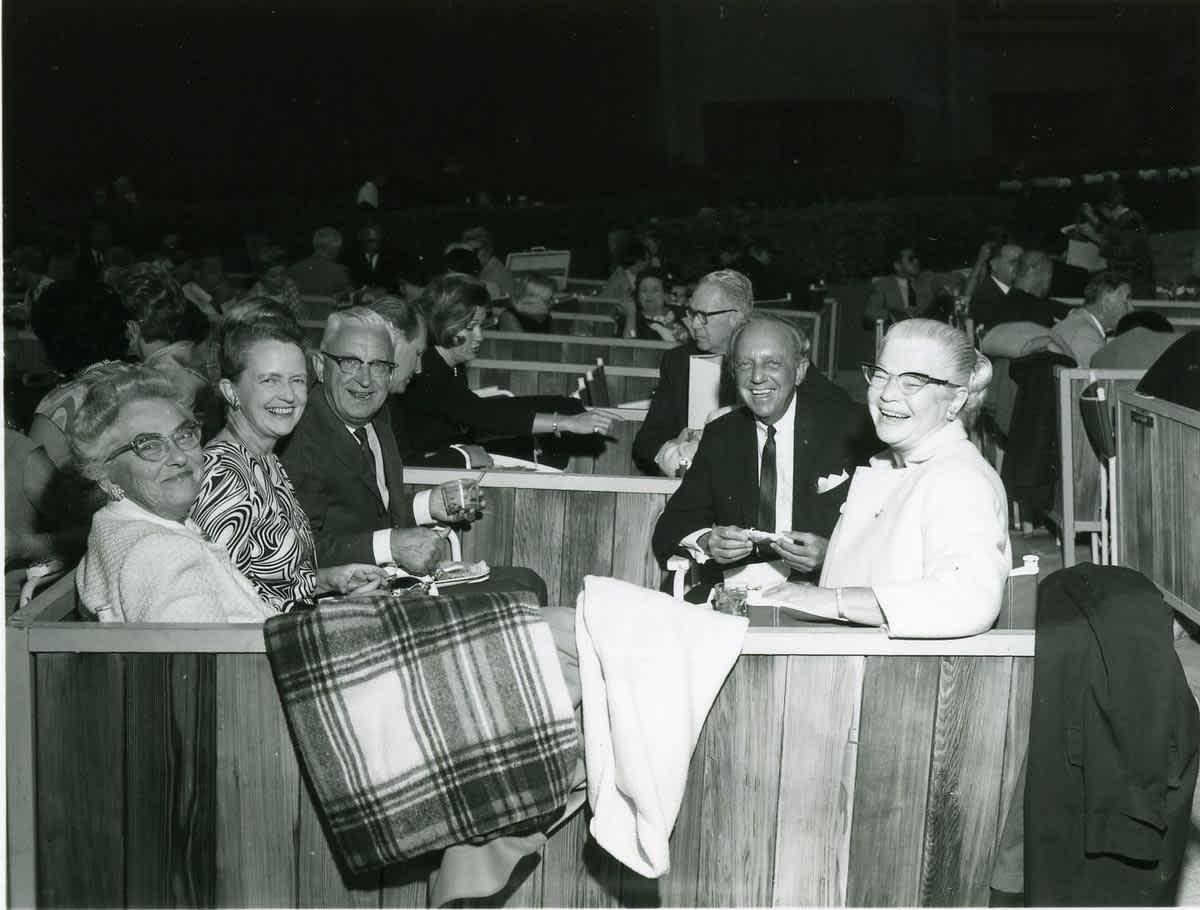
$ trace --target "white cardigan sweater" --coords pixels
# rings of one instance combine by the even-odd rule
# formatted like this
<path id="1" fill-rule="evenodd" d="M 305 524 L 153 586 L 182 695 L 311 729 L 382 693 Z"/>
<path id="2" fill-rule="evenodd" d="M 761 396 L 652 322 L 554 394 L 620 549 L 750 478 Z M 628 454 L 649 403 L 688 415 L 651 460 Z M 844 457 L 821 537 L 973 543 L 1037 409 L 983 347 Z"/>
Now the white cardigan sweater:
<path id="1" fill-rule="evenodd" d="M 183 622 L 190 623 L 261 622 L 275 613 L 261 601 L 251 583 L 233 566 L 224 547 L 206 541 L 192 522 L 180 523 L 157 516 L 126 498 L 106 505 L 94 515 L 86 553 L 76 573 L 77 586 L 83 605 L 103 622 Z"/>

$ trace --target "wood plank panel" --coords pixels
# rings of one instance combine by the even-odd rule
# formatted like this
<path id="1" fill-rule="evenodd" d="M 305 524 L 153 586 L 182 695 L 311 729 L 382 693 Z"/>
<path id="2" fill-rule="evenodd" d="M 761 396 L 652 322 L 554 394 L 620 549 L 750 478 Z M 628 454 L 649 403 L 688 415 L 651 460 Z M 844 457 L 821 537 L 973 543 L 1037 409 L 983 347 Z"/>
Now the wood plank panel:
<path id="1" fill-rule="evenodd" d="M 38 905 L 49 907 L 119 907 L 125 905 L 124 778 L 124 673 L 120 655 L 47 654 L 36 657 L 37 754 Z"/>
<path id="2" fill-rule="evenodd" d="M 297 907 L 378 907 L 380 902 L 381 875 L 377 873 L 345 877 L 338 865 L 314 803 L 309 782 L 302 778 L 299 794 L 296 838 L 297 868 L 296 873 Z"/>
<path id="3" fill-rule="evenodd" d="M 424 908 L 428 906 L 428 877 L 436 866 L 439 854 L 433 854 L 410 862 L 387 868 L 381 874 L 381 887 L 379 907 L 384 908 Z"/>
<path id="4" fill-rule="evenodd" d="M 1005 822 L 1014 803 L 1023 800 L 1023 793 L 1016 791 L 1028 749 L 1030 715 L 1032 706 L 1033 658 L 1014 658 L 1010 686 L 1006 725 L 996 841 L 998 848 L 1003 833 Z"/>
<path id="5" fill-rule="evenodd" d="M 215 659 L 212 655 L 183 654 L 123 655 L 125 670 L 125 784 L 126 898 L 128 906 L 167 907 L 215 907 L 216 863 L 214 849 L 216 836 Z"/>
<path id="6" fill-rule="evenodd" d="M 557 907 L 614 907 L 619 905 L 622 866 L 588 836 L 589 812 L 585 806 L 555 832 L 543 849 L 541 896 L 542 906 Z"/>
<path id="7" fill-rule="evenodd" d="M 986 906 L 997 835 L 999 802 L 1012 658 L 945 657 L 941 659 L 938 704 L 934 733 L 920 903 L 929 906 Z"/>
<path id="8" fill-rule="evenodd" d="M 296 902 L 297 838 L 300 779 L 297 761 L 265 655 L 216 655 L 217 773 L 217 905 L 224 907 L 294 906 Z"/>
<path id="9" fill-rule="evenodd" d="M 486 488 L 485 493 L 487 505 L 484 517 L 461 536 L 464 557 L 470 561 L 485 560 L 494 565 L 513 565 L 513 537 L 516 508 L 516 490 L 512 488 Z"/>
<path id="10" fill-rule="evenodd" d="M 692 907 L 699 906 L 700 856 L 700 844 L 706 833 L 704 814 L 705 776 L 711 737 L 723 735 L 721 731 L 716 730 L 710 713 L 691 757 L 685 794 L 669 843 L 671 867 L 666 876 L 659 880 L 657 890 L 662 907 Z"/>
<path id="11" fill-rule="evenodd" d="M 777 826 L 774 839 L 774 906 L 842 906 L 846 903 L 851 825 L 855 794 L 855 778 L 865 657 L 804 657 L 788 657 Z"/>
<path id="12" fill-rule="evenodd" d="M 1184 435 L 1181 456 L 1175 468 L 1176 475 L 1172 486 L 1179 491 L 1175 499 L 1178 505 L 1179 530 L 1173 536 L 1175 544 L 1180 550 L 1178 561 L 1180 568 L 1179 586 L 1176 593 L 1186 602 L 1196 609 L 1200 609 L 1200 529 L 1197 516 L 1200 516 L 1200 430 L 1176 424 L 1177 432 Z"/>
<path id="13" fill-rule="evenodd" d="M 627 493 L 617 493 L 615 501 L 614 525 L 619 531 L 615 534 L 613 542 L 612 577 L 657 589 L 664 575 L 655 561 L 651 548 L 651 540 L 655 524 L 665 508 L 667 497 L 661 494 Z"/>
<path id="14" fill-rule="evenodd" d="M 16 620 L 10 619 L 5 635 L 5 677 L 6 841 L 7 902 L 12 907 L 34 907 L 38 902 L 36 858 L 37 854 L 36 731 L 35 700 L 36 686 L 34 658 L 28 649 L 28 633 Z"/>
<path id="15" fill-rule="evenodd" d="M 939 678 L 939 657 L 866 658 L 849 858 L 851 871 L 846 902 L 852 906 L 914 906 L 919 900 L 930 760 Z"/>
<path id="16" fill-rule="evenodd" d="M 512 564 L 531 568 L 547 582 L 549 603 L 553 605 L 564 604 L 561 583 L 561 569 L 563 549 L 564 514 L 567 493 L 560 491 L 552 491 L 529 489 L 516 489 L 512 545 Z"/>
<path id="17" fill-rule="evenodd" d="M 564 529 L 559 590 L 563 599 L 554 603 L 574 604 L 577 596 L 582 590 L 584 575 L 611 576 L 612 572 L 616 493 L 570 492 L 567 496 L 564 512 Z"/>
<path id="18" fill-rule="evenodd" d="M 787 662 L 763 656 L 739 658 L 712 708 L 709 721 L 719 734 L 707 739 L 702 812 L 704 835 L 701 839 L 697 906 L 771 906 L 774 875 L 774 851 L 768 847 L 777 823 L 784 703 Z"/>

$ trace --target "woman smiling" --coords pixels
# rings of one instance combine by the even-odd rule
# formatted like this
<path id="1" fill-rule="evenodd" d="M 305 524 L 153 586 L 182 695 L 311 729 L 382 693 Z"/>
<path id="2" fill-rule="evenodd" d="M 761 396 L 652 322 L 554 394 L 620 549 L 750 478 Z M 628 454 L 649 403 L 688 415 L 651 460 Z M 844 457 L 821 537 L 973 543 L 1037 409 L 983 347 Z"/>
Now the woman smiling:
<path id="1" fill-rule="evenodd" d="M 90 386 L 71 425 L 71 451 L 80 472 L 102 489 L 110 501 L 94 515 L 86 553 L 75 578 L 84 608 L 103 622 L 260 622 L 271 614 L 251 585 L 232 565 L 224 548 L 207 541 L 187 516 L 198 490 L 202 467 L 199 426 L 176 399 L 177 390 L 167 378 L 148 368 L 120 365 Z"/>
<path id="2" fill-rule="evenodd" d="M 227 314 L 220 327 L 221 394 L 226 404 L 226 424 L 204 450 L 204 475 L 191 517 L 210 539 L 226 547 L 235 565 L 253 582 L 265 603 L 282 612 L 292 600 L 305 600 L 320 591 L 354 592 L 375 587 L 384 575 L 377 566 L 352 564 L 318 569 L 315 562 L 315 546 L 308 520 L 273 449 L 279 440 L 292 432 L 304 411 L 308 395 L 308 376 L 300 329 L 292 317 L 275 303 L 250 301 Z"/>
<path id="3" fill-rule="evenodd" d="M 787 601 L 810 611 L 865 625 L 885 626 L 892 637 L 935 638 L 967 636 L 988 630 L 998 614 L 1011 556 L 1007 527 L 1007 497 L 999 477 L 967 438 L 966 428 L 977 413 L 991 376 L 991 364 L 958 329 L 930 320 L 914 319 L 895 324 L 887 334 L 877 363 L 864 364 L 869 409 L 877 435 L 889 448 L 855 472 L 844 508 L 830 540 L 818 589 L 789 589 Z"/>

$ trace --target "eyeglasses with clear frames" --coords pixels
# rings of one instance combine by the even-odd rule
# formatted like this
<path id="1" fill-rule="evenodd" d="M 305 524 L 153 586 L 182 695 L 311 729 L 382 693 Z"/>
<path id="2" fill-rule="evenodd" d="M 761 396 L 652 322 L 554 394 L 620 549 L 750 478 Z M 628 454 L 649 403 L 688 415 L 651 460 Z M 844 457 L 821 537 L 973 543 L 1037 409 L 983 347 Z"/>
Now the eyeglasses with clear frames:
<path id="1" fill-rule="evenodd" d="M 737 308 L 728 308 L 705 312 L 689 307 L 684 310 L 685 318 L 691 320 L 700 326 L 706 325 L 711 318 L 728 313 L 737 312 Z"/>
<path id="2" fill-rule="evenodd" d="M 320 352 L 336 364 L 341 374 L 345 376 L 357 376 L 365 365 L 371 378 L 380 381 L 387 380 L 397 367 L 396 363 L 386 360 L 374 360 L 367 362 L 355 356 L 337 355 L 327 351 Z"/>
<path id="3" fill-rule="evenodd" d="M 915 394 L 930 384 L 954 388 L 963 388 L 960 384 L 937 378 L 918 372 L 912 372 L 892 373 L 874 363 L 864 362 L 861 366 L 864 377 L 868 385 L 881 388 L 885 386 L 891 378 L 895 378 L 903 394 L 908 395 Z"/>
<path id="4" fill-rule="evenodd" d="M 110 462 L 126 452 L 131 451 L 142 460 L 149 462 L 162 462 L 169 454 L 169 445 L 171 441 L 182 451 L 192 451 L 199 445 L 201 438 L 201 428 L 199 424 L 189 421 L 167 436 L 161 434 L 149 433 L 140 434 L 132 439 L 129 443 L 115 450 L 105 459 L 105 463 Z"/>

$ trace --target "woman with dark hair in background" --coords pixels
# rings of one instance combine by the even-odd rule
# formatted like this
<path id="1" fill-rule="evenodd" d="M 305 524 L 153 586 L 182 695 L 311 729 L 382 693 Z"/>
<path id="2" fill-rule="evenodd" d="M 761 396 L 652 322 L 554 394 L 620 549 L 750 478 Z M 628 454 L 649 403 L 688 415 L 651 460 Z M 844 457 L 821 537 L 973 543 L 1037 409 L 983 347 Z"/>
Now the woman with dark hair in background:
<path id="1" fill-rule="evenodd" d="M 691 336 L 673 308 L 668 305 L 666 291 L 666 276 L 661 270 L 650 268 L 638 273 L 634 283 L 634 296 L 636 308 L 636 338 L 644 340 L 663 340 L 678 344 L 689 341 Z"/>
<path id="2" fill-rule="evenodd" d="M 415 464 L 462 464 L 465 458 L 457 452 L 443 452 L 447 447 L 483 441 L 485 437 L 514 440 L 514 444 L 503 444 L 504 453 L 529 458 L 534 434 L 604 434 L 611 425 L 611 418 L 601 413 L 586 412 L 579 400 L 563 396 L 479 397 L 468 387 L 465 365 L 476 357 L 483 339 L 482 326 L 491 299 L 482 283 L 466 275 L 450 273 L 432 281 L 420 301 L 431 341 L 423 356 L 421 373 L 413 377 L 405 394 L 392 396 L 392 406 L 406 437 L 397 441 L 403 456 Z"/>

